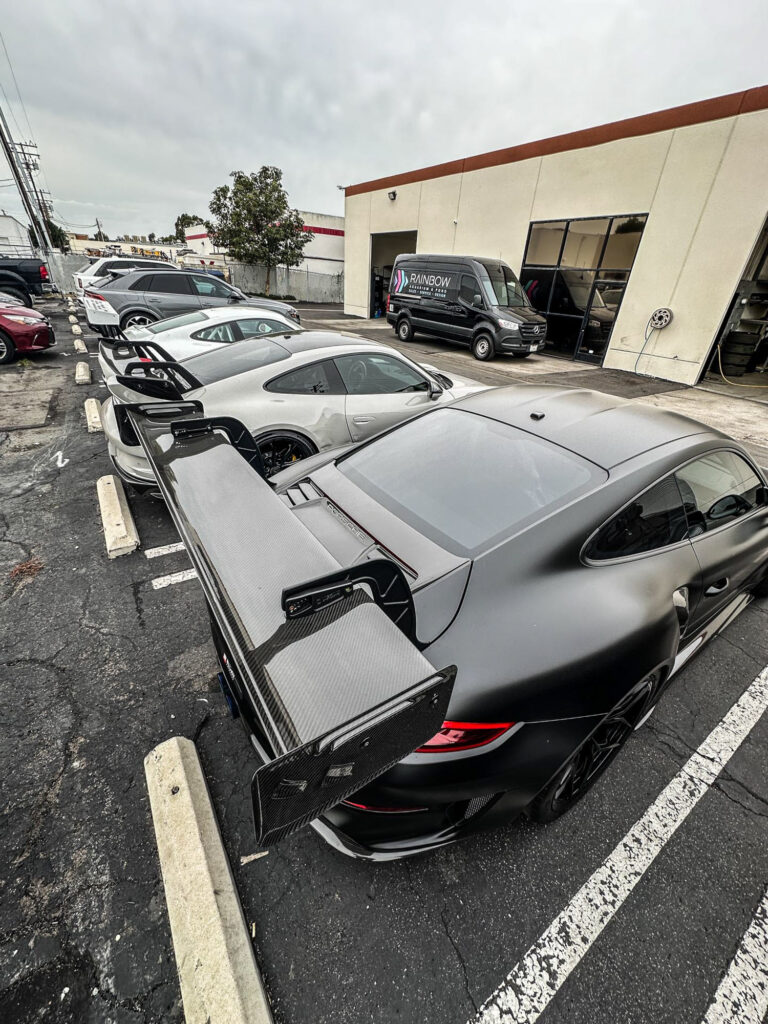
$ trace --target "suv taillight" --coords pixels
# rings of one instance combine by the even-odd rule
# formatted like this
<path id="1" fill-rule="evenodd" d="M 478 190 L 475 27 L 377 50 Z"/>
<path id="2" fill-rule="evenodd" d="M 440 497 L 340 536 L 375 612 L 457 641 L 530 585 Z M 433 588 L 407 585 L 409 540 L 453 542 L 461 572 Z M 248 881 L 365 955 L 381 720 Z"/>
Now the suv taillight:
<path id="1" fill-rule="evenodd" d="M 49 281 L 49 272 L 47 266 L 41 263 L 40 272 L 41 281 Z"/>
<path id="2" fill-rule="evenodd" d="M 445 721 L 442 728 L 426 743 L 417 749 L 417 753 L 437 754 L 472 749 L 486 745 L 498 738 L 514 726 L 515 722 L 495 723 L 482 723 Z"/>
<path id="3" fill-rule="evenodd" d="M 390 294 L 388 293 L 386 297 L 386 312 L 388 313 L 390 310 Z"/>
<path id="4" fill-rule="evenodd" d="M 89 290 L 85 290 L 84 294 L 88 297 L 105 301 L 104 296 L 94 291 Z"/>

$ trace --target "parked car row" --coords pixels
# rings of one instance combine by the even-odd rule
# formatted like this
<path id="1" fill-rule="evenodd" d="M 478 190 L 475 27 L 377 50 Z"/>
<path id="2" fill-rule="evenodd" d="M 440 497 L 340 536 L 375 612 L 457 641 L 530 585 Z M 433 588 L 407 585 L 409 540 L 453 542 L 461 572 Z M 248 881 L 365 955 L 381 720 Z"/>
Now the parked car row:
<path id="1" fill-rule="evenodd" d="M 92 280 L 83 290 L 83 297 L 107 302 L 115 310 L 120 328 L 124 330 L 135 327 L 145 327 L 160 320 L 211 307 L 231 305 L 255 306 L 261 309 L 270 309 L 290 317 L 296 324 L 300 323 L 300 315 L 297 309 L 288 303 L 262 298 L 249 298 L 239 289 L 205 272 L 160 267 L 146 268 L 125 267 L 111 270 L 108 277 Z M 86 316 L 91 327 L 99 331 L 99 325 L 91 321 L 86 303 Z"/>
<path id="2" fill-rule="evenodd" d="M 110 457 L 119 475 L 137 490 L 157 490 L 154 473 L 139 449 L 122 441 L 120 426 L 120 405 L 150 401 L 199 401 L 206 415 L 237 417 L 252 438 L 270 474 L 309 456 L 355 443 L 435 405 L 443 405 L 485 387 L 462 378 L 448 378 L 431 367 L 420 366 L 388 347 L 334 332 L 305 331 L 270 310 L 224 308 L 183 315 L 145 328 L 128 330 L 125 340 L 105 340 L 100 343 L 99 360 L 110 394 L 103 406 L 103 419 Z"/>
<path id="3" fill-rule="evenodd" d="M 267 846 L 309 823 L 338 850 L 375 861 L 413 855 L 508 822 L 523 813 L 542 823 L 558 818 L 584 795 L 653 710 L 677 672 L 757 595 L 768 595 L 768 480 L 743 449 L 726 435 L 682 416 L 591 391 L 536 384 L 491 389 L 414 362 L 392 348 L 336 332 L 308 331 L 287 316 L 241 298 L 131 327 L 100 344 L 99 358 L 110 395 L 101 410 L 110 456 L 123 480 L 164 497 L 205 593 L 225 696 L 246 727 L 259 764 L 251 783 L 257 839 Z M 429 321 L 462 287 L 482 289 L 460 307 L 472 320 L 470 344 L 522 345 L 523 327 L 539 327 L 516 280 L 500 265 L 446 258 L 443 265 L 395 264 L 395 324 Z M 132 269 L 101 284 L 94 298 L 120 324 L 135 307 L 133 282 L 152 275 Z"/>

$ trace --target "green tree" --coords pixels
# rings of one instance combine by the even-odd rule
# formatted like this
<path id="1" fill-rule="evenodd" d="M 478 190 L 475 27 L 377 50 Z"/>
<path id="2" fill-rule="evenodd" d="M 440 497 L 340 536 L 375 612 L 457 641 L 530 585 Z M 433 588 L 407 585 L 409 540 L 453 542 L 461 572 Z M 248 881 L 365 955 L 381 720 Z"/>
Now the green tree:
<path id="1" fill-rule="evenodd" d="M 66 231 L 47 217 L 45 222 L 47 232 L 53 246 L 64 251 L 69 250 L 69 240 Z M 33 225 L 29 230 L 30 240 L 34 248 L 39 248 L 37 233 Z"/>
<path id="2" fill-rule="evenodd" d="M 289 267 L 298 265 L 303 258 L 304 247 L 314 237 L 310 232 L 304 231 L 304 222 L 295 210 L 289 207 L 287 194 L 282 183 L 282 172 L 278 167 L 264 166 L 257 172 L 248 174 L 241 171 L 231 171 L 232 185 L 223 185 L 215 189 L 209 207 L 214 220 L 205 224 L 216 245 L 226 248 L 234 259 L 245 263 L 263 265 L 266 269 L 266 295 L 270 293 L 270 272 L 280 264 Z"/>
<path id="3" fill-rule="evenodd" d="M 200 223 L 202 219 L 199 216 L 186 213 L 182 213 L 175 219 L 175 239 L 183 243 L 186 242 L 185 229 L 196 223 Z"/>
<path id="4" fill-rule="evenodd" d="M 155 243 L 156 239 L 156 235 L 154 232 L 150 232 L 147 237 L 148 237 L 148 241 L 151 243 Z"/>

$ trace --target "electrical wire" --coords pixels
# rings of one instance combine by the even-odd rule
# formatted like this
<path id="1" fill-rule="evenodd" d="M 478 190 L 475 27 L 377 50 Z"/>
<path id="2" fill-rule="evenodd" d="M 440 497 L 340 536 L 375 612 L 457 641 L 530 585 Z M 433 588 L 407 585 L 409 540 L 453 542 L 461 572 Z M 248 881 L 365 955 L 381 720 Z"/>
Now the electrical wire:
<path id="1" fill-rule="evenodd" d="M 11 74 L 14 84 L 29 132 L 30 138 L 34 137 L 26 109 L 21 95 L 16 77 L 2 32 L 0 30 L 0 39 Z"/>
<path id="2" fill-rule="evenodd" d="M 744 384 L 730 380 L 725 376 L 722 365 L 722 349 L 720 344 L 717 348 L 718 359 L 718 363 L 720 375 L 724 382 L 730 385 L 746 388 L 761 389 L 768 389 L 768 384 L 760 385 L 748 384 Z"/>

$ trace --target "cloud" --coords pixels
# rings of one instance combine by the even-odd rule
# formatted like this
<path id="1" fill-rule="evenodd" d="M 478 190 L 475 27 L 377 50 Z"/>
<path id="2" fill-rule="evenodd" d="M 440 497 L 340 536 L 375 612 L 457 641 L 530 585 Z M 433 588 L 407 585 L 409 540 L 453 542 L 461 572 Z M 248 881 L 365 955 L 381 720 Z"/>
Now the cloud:
<path id="1" fill-rule="evenodd" d="M 6 4 L 2 27 L 59 215 L 74 223 L 102 218 L 108 233 L 167 233 L 179 211 L 206 213 L 211 191 L 233 171 L 273 164 L 282 167 L 293 206 L 341 214 L 344 200 L 335 187 L 762 84 L 768 9 L 763 0 L 743 0 L 735 9 L 707 0 L 680 2 L 618 0 L 608 3 L 424 0 L 373 5 L 351 0 L 327 0 L 323 4 L 192 0 L 181 4 L 142 0 L 120 5 L 85 0 L 66 4 L 37 0 L 33 33 L 23 4 Z M 0 58 L 0 82 L 13 100 L 12 79 Z M 12 104 L 18 122 L 25 123 L 18 104 Z M 7 188 L 0 201 L 13 208 Z"/>

